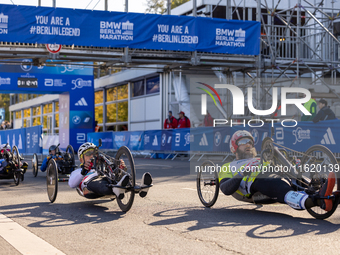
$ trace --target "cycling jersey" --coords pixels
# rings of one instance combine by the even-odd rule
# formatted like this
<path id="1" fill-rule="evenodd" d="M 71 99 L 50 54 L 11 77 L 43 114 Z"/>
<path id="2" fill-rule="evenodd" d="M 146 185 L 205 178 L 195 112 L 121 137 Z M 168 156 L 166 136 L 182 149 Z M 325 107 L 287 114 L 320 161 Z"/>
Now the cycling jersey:
<path id="1" fill-rule="evenodd" d="M 220 182 L 224 179 L 229 179 L 234 177 L 238 175 L 242 177 L 242 179 L 236 193 L 243 196 L 248 197 L 251 195 L 251 186 L 256 178 L 261 172 L 261 167 L 260 162 L 259 160 L 255 158 L 250 158 L 252 159 L 246 159 L 236 160 L 229 163 L 223 165 L 220 172 L 219 173 L 219 182 Z M 250 172 L 252 173 L 247 176 L 242 176 L 243 171 L 244 172 Z M 263 164 L 267 166 L 268 163 Z"/>
<path id="2" fill-rule="evenodd" d="M 63 159 L 61 158 L 63 157 L 54 155 L 50 155 L 44 159 L 41 166 L 41 171 L 44 172 L 46 171 L 48 159 L 50 158 L 57 159 Z"/>
<path id="3" fill-rule="evenodd" d="M 88 192 L 87 186 L 89 183 L 90 182 L 98 177 L 98 173 L 93 169 L 88 172 L 85 176 L 81 174 L 82 169 L 80 168 L 78 168 L 71 173 L 68 183 L 71 188 L 76 188 L 79 194 L 83 196 L 87 194 Z"/>

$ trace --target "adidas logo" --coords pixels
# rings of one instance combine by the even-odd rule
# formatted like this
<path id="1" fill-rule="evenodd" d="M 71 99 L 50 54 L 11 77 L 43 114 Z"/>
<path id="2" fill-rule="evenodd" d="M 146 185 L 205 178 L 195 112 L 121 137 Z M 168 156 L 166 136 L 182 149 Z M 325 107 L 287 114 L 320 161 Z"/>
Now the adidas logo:
<path id="1" fill-rule="evenodd" d="M 332 128 L 328 128 L 326 133 L 324 135 L 322 141 L 321 139 L 321 144 L 329 144 L 327 145 L 331 144 L 335 145 L 336 143 L 333 136 L 331 129 Z"/>
<path id="2" fill-rule="evenodd" d="M 208 142 L 205 134 L 204 132 L 203 135 L 199 144 L 201 146 L 208 146 Z"/>
<path id="3" fill-rule="evenodd" d="M 84 97 L 82 97 L 76 104 L 75 102 L 75 106 L 88 106 L 88 105 Z"/>
<path id="4" fill-rule="evenodd" d="M 158 146 L 158 142 L 156 134 L 155 136 L 152 144 L 154 146 Z"/>

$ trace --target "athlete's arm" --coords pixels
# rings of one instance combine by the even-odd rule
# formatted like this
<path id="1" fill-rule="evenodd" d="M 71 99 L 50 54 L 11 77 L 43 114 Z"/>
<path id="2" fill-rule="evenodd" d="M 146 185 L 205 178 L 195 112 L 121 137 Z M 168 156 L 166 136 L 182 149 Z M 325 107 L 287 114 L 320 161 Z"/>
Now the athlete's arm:
<path id="1" fill-rule="evenodd" d="M 83 179 L 84 177 L 81 173 L 82 168 L 79 168 L 75 170 L 71 173 L 68 183 L 71 188 L 77 188 Z"/>
<path id="2" fill-rule="evenodd" d="M 242 180 L 243 176 L 242 176 L 238 174 L 231 178 L 225 178 L 220 181 L 220 188 L 222 192 L 226 195 L 231 195 L 237 191 L 239 187 Z"/>

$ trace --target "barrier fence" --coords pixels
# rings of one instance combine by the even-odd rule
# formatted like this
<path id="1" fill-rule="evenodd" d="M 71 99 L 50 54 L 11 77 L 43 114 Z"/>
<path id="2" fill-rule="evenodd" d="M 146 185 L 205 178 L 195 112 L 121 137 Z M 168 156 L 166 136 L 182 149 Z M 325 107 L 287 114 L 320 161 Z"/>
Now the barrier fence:
<path id="1" fill-rule="evenodd" d="M 42 126 L 34 126 L 34 127 L 15 129 L 0 131 L 0 144 L 4 144 L 8 143 L 12 148 L 14 145 L 18 147 L 19 151 L 19 153 L 25 154 L 42 153 Z"/>
<path id="2" fill-rule="evenodd" d="M 134 131 L 111 132 L 89 133 L 86 140 L 98 144 L 98 139 L 102 138 L 102 149 L 113 150 L 117 150 L 122 146 L 126 146 L 133 151 L 145 151 L 176 154 L 179 153 L 201 154 L 208 153 L 217 155 L 222 154 L 228 155 L 230 152 L 230 139 L 233 133 L 239 130 L 247 130 L 253 135 L 255 142 L 255 147 L 257 151 L 261 151 L 261 144 L 264 139 L 271 136 L 271 128 L 272 124 L 265 123 L 262 127 L 237 126 L 189 128 L 182 129 L 160 130 Z M 294 127 L 288 127 L 296 124 L 293 122 L 284 122 L 285 127 L 280 123 L 274 123 L 274 131 L 273 138 L 276 143 L 294 150 L 302 152 L 306 151 L 311 146 L 317 144 L 321 144 L 327 147 L 334 153 L 340 154 L 340 135 L 340 120 L 330 120 L 317 123 L 309 122 L 300 122 Z M 0 131 L 0 144 L 9 143 L 12 148 L 15 144 L 21 153 L 25 154 L 42 153 L 43 145 L 45 149 L 56 142 L 54 136 L 46 136 L 43 143 L 41 125 L 32 127 Z"/>
<path id="3" fill-rule="evenodd" d="M 98 144 L 99 137 L 102 139 L 103 149 L 113 149 L 115 150 L 124 145 L 135 151 L 141 151 L 145 150 L 157 152 L 170 152 L 174 153 L 184 151 L 193 153 L 197 152 L 218 153 L 230 153 L 230 139 L 233 133 L 239 130 L 248 130 L 254 137 L 256 150 L 260 152 L 262 141 L 267 137 L 271 137 L 272 125 L 274 128 L 274 132 L 273 136 L 274 142 L 281 145 L 300 152 L 306 151 L 311 146 L 317 144 L 321 144 L 327 147 L 334 153 L 340 153 L 340 120 L 330 120 L 317 123 L 310 122 L 298 122 L 294 128 L 296 122 L 270 123 L 252 123 L 252 127 L 240 125 L 231 127 L 227 126 L 222 127 L 208 127 L 162 130 L 134 131 L 89 133 L 87 137 L 88 141 Z"/>

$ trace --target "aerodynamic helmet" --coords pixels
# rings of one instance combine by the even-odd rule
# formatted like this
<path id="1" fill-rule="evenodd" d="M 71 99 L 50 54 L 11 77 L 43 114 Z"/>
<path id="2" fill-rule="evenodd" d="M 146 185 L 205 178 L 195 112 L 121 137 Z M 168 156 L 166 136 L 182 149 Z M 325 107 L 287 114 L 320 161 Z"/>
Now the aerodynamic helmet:
<path id="1" fill-rule="evenodd" d="M 252 135 L 248 131 L 244 130 L 239 130 L 234 133 L 230 141 L 230 151 L 235 154 L 238 148 L 238 141 L 243 138 L 248 138 L 252 140 L 254 144 L 254 139 Z"/>

